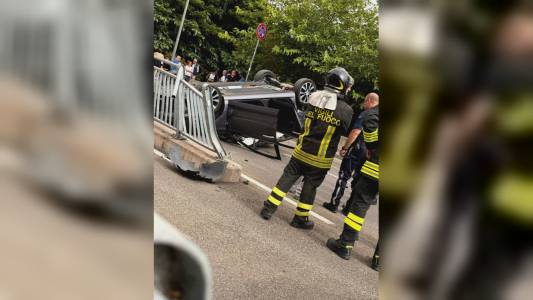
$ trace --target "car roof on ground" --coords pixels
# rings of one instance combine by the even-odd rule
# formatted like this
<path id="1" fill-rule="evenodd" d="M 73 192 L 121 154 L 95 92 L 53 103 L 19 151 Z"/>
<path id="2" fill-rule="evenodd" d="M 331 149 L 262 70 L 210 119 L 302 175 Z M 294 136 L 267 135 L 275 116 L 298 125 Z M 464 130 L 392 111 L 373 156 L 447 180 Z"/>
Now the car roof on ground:
<path id="1" fill-rule="evenodd" d="M 232 99 L 249 99 L 272 98 L 294 98 L 295 96 L 294 92 L 289 90 L 283 90 L 279 88 L 272 85 L 267 84 L 263 82 L 226 82 L 224 83 L 209 83 L 209 85 L 215 87 L 219 90 L 223 97 L 229 100 Z"/>

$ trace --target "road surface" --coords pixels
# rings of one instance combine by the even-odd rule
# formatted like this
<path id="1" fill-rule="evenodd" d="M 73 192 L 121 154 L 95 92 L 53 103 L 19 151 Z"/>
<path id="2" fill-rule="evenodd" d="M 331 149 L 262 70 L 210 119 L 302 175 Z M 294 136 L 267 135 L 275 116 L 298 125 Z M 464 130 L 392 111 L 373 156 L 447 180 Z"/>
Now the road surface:
<path id="1" fill-rule="evenodd" d="M 312 217 L 316 223 L 313 231 L 303 231 L 289 226 L 295 208 L 285 200 L 271 220 L 266 221 L 259 217 L 259 212 L 268 193 L 265 189 L 275 184 L 290 156 L 291 149 L 282 149 L 283 160 L 279 161 L 264 157 L 233 144 L 223 143 L 231 159 L 242 165 L 245 176 L 252 179 L 250 183 L 214 184 L 189 178 L 179 173 L 166 161 L 154 155 L 154 206 L 156 211 L 182 232 L 191 238 L 208 256 L 214 275 L 214 299 L 377 299 L 378 273 L 368 267 L 378 238 L 378 206 L 373 206 L 368 212 L 360 239 L 354 248 L 352 259 L 348 261 L 339 258 L 324 246 L 328 237 L 337 237 L 342 230 L 343 217 L 340 213 L 334 214 L 321 207 L 322 202 L 328 201 L 335 183 L 340 161 L 335 159 L 333 167 L 317 194 L 314 211 L 320 217 Z M 348 198 L 350 190 L 346 191 L 343 201 Z"/>

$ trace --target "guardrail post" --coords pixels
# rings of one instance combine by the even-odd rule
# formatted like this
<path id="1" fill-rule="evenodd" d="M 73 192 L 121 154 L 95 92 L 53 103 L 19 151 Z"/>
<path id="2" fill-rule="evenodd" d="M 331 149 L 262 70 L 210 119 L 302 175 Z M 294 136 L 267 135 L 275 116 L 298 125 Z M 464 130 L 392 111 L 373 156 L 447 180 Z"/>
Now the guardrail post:
<path id="1" fill-rule="evenodd" d="M 226 154 L 221 144 L 216 130 L 216 126 L 214 120 L 215 120 L 212 102 L 210 88 L 208 83 L 204 83 L 202 87 L 202 91 L 204 107 L 206 114 L 206 122 L 208 133 L 209 138 L 212 145 L 216 151 L 220 159 L 223 159 L 226 155 Z"/>
<path id="2" fill-rule="evenodd" d="M 174 89 L 172 96 L 174 99 L 174 123 L 176 128 L 175 135 L 176 139 L 184 139 L 182 136 L 183 129 L 182 127 L 183 125 L 182 120 L 184 120 L 184 109 L 183 107 L 184 103 L 183 86 L 182 82 L 184 75 L 183 65 L 182 67 L 181 63 L 177 71 L 175 84 Z"/>

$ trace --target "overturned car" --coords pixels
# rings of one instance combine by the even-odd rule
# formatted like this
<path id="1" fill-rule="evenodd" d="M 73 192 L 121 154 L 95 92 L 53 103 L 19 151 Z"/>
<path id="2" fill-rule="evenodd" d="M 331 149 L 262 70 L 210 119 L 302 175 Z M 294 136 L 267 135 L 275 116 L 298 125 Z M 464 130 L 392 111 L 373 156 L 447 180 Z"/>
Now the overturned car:
<path id="1" fill-rule="evenodd" d="M 274 73 L 268 70 L 262 70 L 257 72 L 252 82 L 209 83 L 215 117 L 216 128 L 219 135 L 222 139 L 231 140 L 239 143 L 260 154 L 280 159 L 279 146 L 290 147 L 281 142 L 296 137 L 302 132 L 304 119 L 304 110 L 310 94 L 317 90 L 314 80 L 306 78 L 299 79 L 294 85 L 279 82 Z M 273 144 L 276 152 L 275 156 L 258 151 L 258 145 Z M 190 84 L 200 87 L 203 83 L 194 81 Z"/>

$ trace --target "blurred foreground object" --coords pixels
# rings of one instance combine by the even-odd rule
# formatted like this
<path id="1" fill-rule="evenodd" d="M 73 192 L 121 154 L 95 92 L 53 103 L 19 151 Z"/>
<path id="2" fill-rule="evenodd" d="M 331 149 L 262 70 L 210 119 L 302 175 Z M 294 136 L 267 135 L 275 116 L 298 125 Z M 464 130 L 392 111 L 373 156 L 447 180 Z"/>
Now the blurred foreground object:
<path id="1" fill-rule="evenodd" d="M 533 102 L 533 8 L 528 1 L 471 1 L 453 2 L 427 1 L 413 6 L 385 0 L 381 16 L 382 106 L 384 143 L 380 214 L 380 235 L 383 239 L 383 271 L 380 283 L 380 297 L 384 299 L 528 299 L 532 293 L 533 267 L 532 235 L 533 223 L 533 167 L 532 162 Z"/>
<path id="2" fill-rule="evenodd" d="M 151 114 L 147 105 L 151 96 L 151 2 L 135 3 L 128 1 L 50 1 L 25 0 L 16 2 L 1 1 L 0 24 L 0 169 L 0 242 L 3 246 L 0 262 L 0 299 L 145 299 L 153 297 L 153 263 L 152 226 L 153 210 Z"/>
<path id="3" fill-rule="evenodd" d="M 159 215 L 154 214 L 154 245 L 155 299 L 166 299 L 170 300 L 174 299 L 187 300 L 207 300 L 212 299 L 212 273 L 207 258 L 200 249 L 194 243 L 190 241 Z"/>

